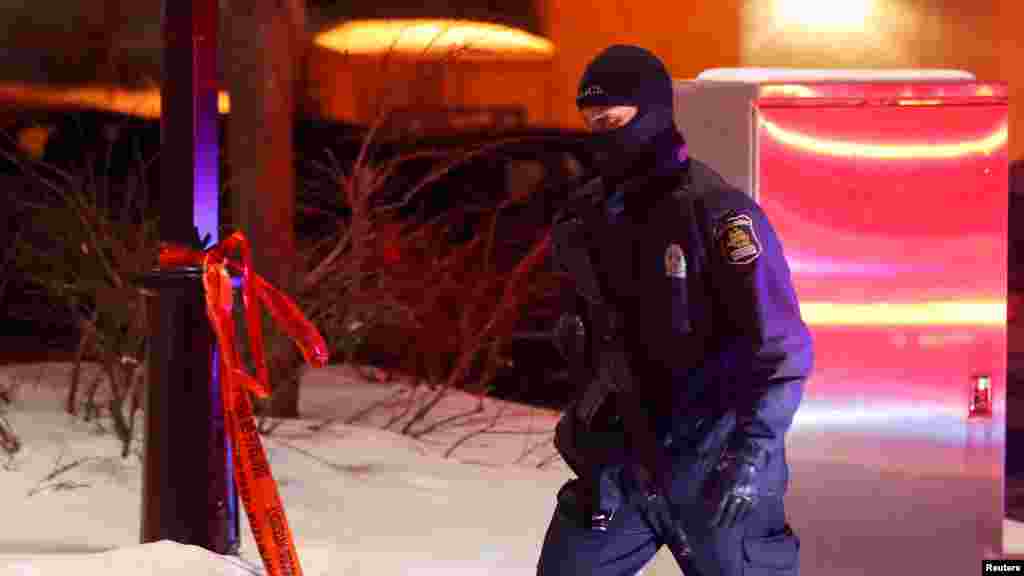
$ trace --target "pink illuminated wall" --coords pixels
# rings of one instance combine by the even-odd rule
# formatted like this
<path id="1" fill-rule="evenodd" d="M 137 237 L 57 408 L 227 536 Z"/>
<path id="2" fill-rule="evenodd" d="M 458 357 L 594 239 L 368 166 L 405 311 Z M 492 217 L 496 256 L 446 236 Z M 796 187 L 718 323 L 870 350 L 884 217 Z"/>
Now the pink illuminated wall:
<path id="1" fill-rule="evenodd" d="M 958 440 L 965 427 L 971 375 L 992 375 L 1000 420 L 1004 409 L 1007 200 L 1007 109 L 1004 102 L 982 98 L 951 99 L 925 87 L 926 94 L 900 94 L 900 100 L 872 101 L 869 94 L 847 94 L 831 100 L 763 99 L 757 104 L 756 119 L 758 199 L 781 234 L 806 318 L 815 335 L 817 367 L 807 390 L 808 407 L 803 418 L 820 422 L 822 405 L 861 406 L 864 417 L 850 427 L 902 427 L 910 435 Z"/>

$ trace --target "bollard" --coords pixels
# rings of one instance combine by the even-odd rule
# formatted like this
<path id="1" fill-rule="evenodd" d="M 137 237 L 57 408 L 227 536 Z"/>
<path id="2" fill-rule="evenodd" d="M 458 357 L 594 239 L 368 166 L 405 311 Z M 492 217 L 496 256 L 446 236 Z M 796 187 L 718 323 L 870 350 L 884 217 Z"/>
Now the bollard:
<path id="1" fill-rule="evenodd" d="M 238 501 L 233 475 L 232 457 L 225 426 L 216 347 L 205 309 L 205 299 L 200 270 L 196 268 L 156 271 L 144 280 L 159 296 L 150 299 L 148 311 L 154 328 L 149 347 L 148 378 L 145 401 L 145 435 L 142 500 L 142 543 L 164 539 L 199 546 L 221 554 L 237 554 L 240 543 Z"/>
<path id="2" fill-rule="evenodd" d="M 201 268 L 186 265 L 157 269 L 142 280 L 156 295 L 147 302 L 151 330 L 148 354 L 141 522 L 142 543 L 165 539 L 202 547 L 221 554 L 236 554 L 239 547 L 239 513 L 229 441 L 226 433 L 215 339 L 207 317 Z M 163 0 L 163 83 L 161 87 L 160 235 L 162 241 L 201 248 L 200 236 L 217 242 L 218 206 L 218 133 L 216 63 L 217 0 Z"/>

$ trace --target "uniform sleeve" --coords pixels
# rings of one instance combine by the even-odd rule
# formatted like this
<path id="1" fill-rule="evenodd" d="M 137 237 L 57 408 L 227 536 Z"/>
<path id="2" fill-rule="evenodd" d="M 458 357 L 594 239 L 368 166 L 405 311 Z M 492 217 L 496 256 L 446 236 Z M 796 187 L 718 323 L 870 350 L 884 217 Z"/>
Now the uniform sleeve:
<path id="1" fill-rule="evenodd" d="M 718 297 L 720 326 L 715 329 L 727 343 L 737 419 L 737 426 L 729 448 L 760 456 L 781 448 L 802 396 L 804 384 L 813 367 L 813 346 L 810 334 L 801 317 L 799 306 L 781 243 L 766 216 L 756 203 L 741 193 L 737 193 L 711 214 L 711 282 Z"/>
<path id="2" fill-rule="evenodd" d="M 566 260 L 567 256 L 552 234 L 547 255 L 546 270 L 554 276 L 557 282 L 556 321 L 551 334 L 553 344 L 564 361 L 571 374 L 570 385 L 574 386 L 571 397 L 573 403 L 581 397 L 586 380 L 580 377 L 580 372 L 589 372 L 589 352 L 586 345 L 586 328 L 589 324 L 586 303 L 579 294 Z M 580 335 L 577 320 L 582 323 L 584 332 Z"/>
<path id="3" fill-rule="evenodd" d="M 580 279 L 572 277 L 572 267 L 570 263 L 572 252 L 566 244 L 571 241 L 568 229 L 561 226 L 572 226 L 571 222 L 580 218 L 567 207 L 553 216 L 549 236 L 549 247 L 546 258 L 545 268 L 558 279 L 558 313 L 563 320 L 566 316 L 577 316 L 585 325 L 588 324 L 587 307 L 576 284 Z M 556 346 L 564 359 L 570 359 L 575 351 L 586 354 L 586 350 L 577 350 L 573 347 L 580 345 L 579 339 L 556 328 L 554 336 Z M 585 184 L 572 194 L 574 198 L 591 196 L 599 191 L 600 181 L 595 179 Z"/>

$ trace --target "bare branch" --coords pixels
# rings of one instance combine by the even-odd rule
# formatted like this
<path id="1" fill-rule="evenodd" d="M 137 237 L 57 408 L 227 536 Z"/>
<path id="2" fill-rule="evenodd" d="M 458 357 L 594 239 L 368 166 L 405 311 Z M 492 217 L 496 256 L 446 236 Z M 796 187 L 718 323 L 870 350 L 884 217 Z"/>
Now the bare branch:
<path id="1" fill-rule="evenodd" d="M 375 469 L 373 465 L 366 464 L 358 465 L 341 465 L 337 464 L 317 455 L 311 451 L 279 437 L 276 437 L 273 441 L 299 453 L 335 471 L 344 473 L 364 479 L 373 473 Z"/>
<path id="2" fill-rule="evenodd" d="M 536 469 L 545 469 L 552 464 L 557 461 L 562 457 L 556 451 L 547 457 L 537 464 Z"/>
<path id="3" fill-rule="evenodd" d="M 508 405 L 501 404 L 488 425 L 484 428 L 469 432 L 454 442 L 444 453 L 445 458 L 451 457 L 457 449 L 472 439 L 485 433 L 497 425 L 505 414 Z"/>
<path id="4" fill-rule="evenodd" d="M 286 420 L 280 419 L 274 419 L 262 414 L 258 420 L 257 426 L 257 430 L 259 434 L 266 436 L 272 435 Z"/>
<path id="5" fill-rule="evenodd" d="M 425 187 L 438 181 L 455 168 L 473 159 L 490 153 L 509 144 L 527 141 L 526 137 L 501 139 L 463 152 L 456 159 L 440 167 L 434 169 L 407 192 L 399 202 L 384 206 L 383 210 L 393 210 L 403 206 L 420 193 Z"/>
<path id="6" fill-rule="evenodd" d="M 514 463 L 519 464 L 525 462 L 528 457 L 544 448 L 553 449 L 553 440 L 549 438 L 542 441 L 535 442 L 531 445 L 528 445 L 527 449 L 523 451 Z"/>
<path id="7" fill-rule="evenodd" d="M 80 488 L 85 488 L 90 486 L 92 484 L 72 481 L 60 481 L 49 485 L 33 488 L 28 494 L 29 497 L 34 496 L 47 489 L 50 489 L 56 491 L 68 491 Z"/>
<path id="8" fill-rule="evenodd" d="M 395 394 L 385 399 L 376 401 L 347 418 L 345 422 L 348 425 L 356 424 L 368 416 L 373 412 L 384 407 L 392 407 L 398 404 L 406 394 L 413 394 L 414 389 L 410 388 L 400 387 Z M 316 428 L 317 431 L 331 424 L 333 420 L 328 420 Z"/>
<path id="9" fill-rule="evenodd" d="M 90 244 L 106 273 L 115 286 L 119 288 L 123 286 L 122 280 L 113 267 L 106 255 L 101 249 L 99 241 L 94 228 L 94 223 L 86 219 L 87 206 L 80 193 L 73 191 L 69 194 L 56 184 L 42 176 L 19 157 L 0 148 L 0 156 L 4 157 L 19 167 L 23 173 L 29 176 L 52 191 L 65 203 L 66 207 L 74 211 L 88 237 Z M 74 182 L 74 178 L 55 167 L 47 165 L 55 172 L 64 176 L 66 183 Z"/>
<path id="10" fill-rule="evenodd" d="M 338 241 L 336 246 L 332 250 L 306 277 L 303 282 L 303 290 L 308 290 L 320 282 L 330 271 L 331 267 L 335 262 L 351 245 L 351 232 L 346 232 Z"/>
<path id="11" fill-rule="evenodd" d="M 400 422 L 416 407 L 418 399 L 417 390 L 420 386 L 416 385 L 411 389 L 411 393 L 402 410 L 398 414 L 393 416 L 382 428 L 386 430 Z"/>
<path id="12" fill-rule="evenodd" d="M 46 485 L 47 482 L 51 482 L 58 477 L 83 464 L 90 461 L 96 460 L 96 458 L 90 457 L 80 458 L 70 463 L 63 465 L 60 464 L 63 458 L 63 453 L 58 456 L 56 464 L 56 468 L 39 481 L 36 486 L 28 492 L 28 496 L 31 497 L 47 489 L 54 489 L 58 490 L 89 486 L 85 484 L 70 482 L 59 482 L 55 484 Z"/>
<path id="13" fill-rule="evenodd" d="M 2 412 L 0 412 L 0 449 L 3 449 L 7 454 L 12 456 L 21 450 L 21 442 L 13 426 L 8 420 Z"/>
<path id="14" fill-rule="evenodd" d="M 456 422 L 481 413 L 485 411 L 485 405 L 481 402 L 472 409 L 446 417 L 427 425 L 416 431 L 411 431 L 407 434 L 413 438 L 417 439 L 432 433 L 440 429 L 449 424 L 453 424 Z"/>
<path id="15" fill-rule="evenodd" d="M 68 414 L 76 415 L 76 406 L 77 394 L 80 381 L 82 363 L 87 352 L 88 347 L 96 336 L 96 332 L 95 323 L 98 317 L 98 311 L 94 311 L 91 319 L 80 318 L 78 323 L 80 327 L 81 334 L 78 346 L 76 349 L 74 361 L 71 374 L 71 379 L 65 409 Z"/>

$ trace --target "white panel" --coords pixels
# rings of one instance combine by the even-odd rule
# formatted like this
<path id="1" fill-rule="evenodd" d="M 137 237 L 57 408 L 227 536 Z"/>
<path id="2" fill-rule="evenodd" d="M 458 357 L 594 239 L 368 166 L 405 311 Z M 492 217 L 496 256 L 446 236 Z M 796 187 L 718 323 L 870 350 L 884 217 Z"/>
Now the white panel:
<path id="1" fill-rule="evenodd" d="M 742 84 L 718 84 L 712 85 L 690 81 L 675 81 L 674 115 L 676 124 L 686 138 L 691 156 L 711 166 L 731 184 L 756 197 L 756 185 L 753 168 L 754 164 L 752 103 L 757 95 L 757 86 Z"/>

